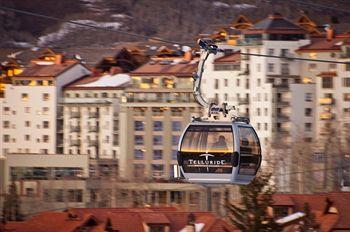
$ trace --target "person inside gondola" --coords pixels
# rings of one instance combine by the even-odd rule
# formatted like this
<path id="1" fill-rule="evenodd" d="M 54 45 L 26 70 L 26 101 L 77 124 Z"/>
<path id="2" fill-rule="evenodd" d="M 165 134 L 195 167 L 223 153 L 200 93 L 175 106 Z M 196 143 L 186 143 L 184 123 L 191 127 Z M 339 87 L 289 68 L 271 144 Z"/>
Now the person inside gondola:
<path id="1" fill-rule="evenodd" d="M 214 143 L 212 147 L 212 149 L 224 150 L 228 150 L 228 146 L 227 145 L 225 136 L 221 135 L 220 135 L 217 141 L 217 142 Z"/>

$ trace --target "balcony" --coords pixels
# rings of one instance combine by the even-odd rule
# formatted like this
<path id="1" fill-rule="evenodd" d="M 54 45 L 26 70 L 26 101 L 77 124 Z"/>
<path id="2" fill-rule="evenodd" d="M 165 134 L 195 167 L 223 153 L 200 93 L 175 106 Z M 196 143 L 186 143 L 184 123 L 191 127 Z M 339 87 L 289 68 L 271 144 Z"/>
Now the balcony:
<path id="1" fill-rule="evenodd" d="M 289 76 L 290 75 L 290 71 L 289 68 L 285 68 L 281 69 L 281 75 L 284 76 Z"/>
<path id="2" fill-rule="evenodd" d="M 98 132 L 99 130 L 100 129 L 96 126 L 90 126 L 88 129 L 88 130 L 90 133 L 93 132 Z"/>
<path id="3" fill-rule="evenodd" d="M 249 98 L 239 98 L 238 100 L 238 104 L 241 105 L 245 105 L 249 104 Z"/>
<path id="4" fill-rule="evenodd" d="M 91 148 L 92 147 L 98 146 L 98 141 L 96 140 L 90 140 L 89 142 L 88 140 L 88 144 Z"/>
<path id="5" fill-rule="evenodd" d="M 80 112 L 71 112 L 70 114 L 70 118 L 80 118 Z"/>
<path id="6" fill-rule="evenodd" d="M 277 105 L 283 107 L 285 107 L 290 106 L 290 102 L 285 100 L 277 100 Z"/>
<path id="7" fill-rule="evenodd" d="M 283 128 L 277 128 L 276 132 L 280 134 L 284 134 L 283 135 L 289 134 L 289 131 L 287 129 Z"/>
<path id="8" fill-rule="evenodd" d="M 255 46 L 262 45 L 263 43 L 262 39 L 251 39 L 245 38 L 247 39 L 238 39 L 237 41 L 237 45 L 240 46 Z"/>
<path id="9" fill-rule="evenodd" d="M 70 132 L 80 132 L 81 130 L 80 126 L 71 126 L 70 128 Z"/>
<path id="10" fill-rule="evenodd" d="M 90 112 L 88 115 L 89 118 L 98 118 L 99 117 L 99 113 L 97 112 Z"/>
<path id="11" fill-rule="evenodd" d="M 335 99 L 331 98 L 320 98 L 319 101 L 320 105 L 331 105 L 335 104 Z"/>
<path id="12" fill-rule="evenodd" d="M 277 120 L 280 122 L 284 122 L 289 121 L 289 116 L 283 113 L 277 113 Z"/>
<path id="13" fill-rule="evenodd" d="M 80 146 L 81 145 L 81 141 L 79 140 L 71 140 L 70 142 L 70 146 Z"/>
<path id="14" fill-rule="evenodd" d="M 331 120 L 335 118 L 335 117 L 334 113 L 328 112 L 324 112 L 320 114 L 320 120 Z"/>

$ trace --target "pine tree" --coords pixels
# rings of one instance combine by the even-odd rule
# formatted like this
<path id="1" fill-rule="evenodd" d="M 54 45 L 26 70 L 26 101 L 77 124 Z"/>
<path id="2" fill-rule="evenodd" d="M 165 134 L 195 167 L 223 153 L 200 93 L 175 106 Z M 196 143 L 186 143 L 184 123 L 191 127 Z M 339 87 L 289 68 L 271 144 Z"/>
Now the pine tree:
<path id="1" fill-rule="evenodd" d="M 18 221 L 22 220 L 22 216 L 20 212 L 20 199 L 18 194 L 17 193 L 17 187 L 15 183 L 13 181 L 9 187 L 9 191 L 5 196 L 3 208 L 3 213 L 4 221 Z"/>
<path id="2" fill-rule="evenodd" d="M 319 226 L 316 222 L 315 220 L 315 216 L 311 211 L 310 207 L 308 203 L 305 203 L 304 205 L 304 209 L 305 217 L 302 223 L 299 228 L 299 231 L 302 232 L 311 232 L 318 231 Z"/>
<path id="3" fill-rule="evenodd" d="M 272 195 L 274 192 L 273 186 L 269 185 L 269 181 L 271 177 L 271 174 L 262 174 L 256 177 L 249 185 L 244 186 L 240 186 L 240 193 L 242 197 L 241 199 L 240 206 L 237 206 L 227 202 L 227 209 L 230 221 L 234 225 L 238 228 L 243 231 L 249 232 L 274 231 L 280 231 L 279 227 L 274 221 L 268 214 L 267 210 L 269 205 L 270 207 L 273 202 Z"/>

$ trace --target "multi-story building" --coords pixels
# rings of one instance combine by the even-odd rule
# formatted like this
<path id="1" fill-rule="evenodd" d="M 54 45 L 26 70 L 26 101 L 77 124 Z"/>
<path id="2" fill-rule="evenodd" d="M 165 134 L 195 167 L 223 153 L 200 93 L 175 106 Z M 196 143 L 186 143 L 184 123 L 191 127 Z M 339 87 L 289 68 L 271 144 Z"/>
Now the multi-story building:
<path id="1" fill-rule="evenodd" d="M 88 69 L 75 60 L 64 60 L 61 54 L 56 54 L 51 51 L 47 51 L 28 65 L 22 73 L 12 77 L 12 83 L 6 85 L 4 98 L 1 99 L 2 104 L 1 117 L 2 124 L 1 133 L 2 147 L 1 154 L 18 153 L 30 153 L 49 154 L 62 153 L 57 143 L 60 139 L 56 132 L 58 127 L 60 127 L 60 122 L 58 118 L 60 111 L 57 103 L 62 99 L 62 87 L 75 80 L 90 73 Z"/>

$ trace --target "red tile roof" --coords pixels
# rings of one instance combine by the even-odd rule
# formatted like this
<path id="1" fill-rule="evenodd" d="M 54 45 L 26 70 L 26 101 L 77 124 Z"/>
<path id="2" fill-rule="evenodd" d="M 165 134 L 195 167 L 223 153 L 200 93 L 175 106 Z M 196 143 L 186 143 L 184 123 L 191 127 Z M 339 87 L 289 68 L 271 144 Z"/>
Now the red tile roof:
<path id="1" fill-rule="evenodd" d="M 327 231 L 339 229 L 343 229 L 350 230 L 350 192 L 340 192 L 338 193 L 331 193 L 309 194 L 276 194 L 273 198 L 276 202 L 274 205 L 282 205 L 286 203 L 289 206 L 293 206 L 295 212 L 299 212 L 304 210 L 304 204 L 308 202 L 311 211 L 315 213 L 317 222 L 320 223 L 321 227 L 328 228 L 321 231 Z M 335 208 L 336 212 L 327 211 L 330 206 Z M 286 198 L 290 198 L 290 200 L 286 200 Z M 290 205 L 290 201 L 294 204 Z M 280 204 L 276 203 L 281 202 Z"/>
<path id="2" fill-rule="evenodd" d="M 72 60 L 68 60 L 66 61 L 65 61 L 61 64 L 39 65 L 41 64 L 32 63 L 27 66 L 22 73 L 21 73 L 14 77 L 55 77 L 67 70 L 78 64 L 78 61 Z"/>
<path id="3" fill-rule="evenodd" d="M 162 65 L 162 61 L 152 61 L 131 72 L 131 75 L 146 75 L 144 76 L 153 75 L 157 76 L 162 75 L 173 75 L 179 77 L 192 77 L 192 73 L 196 71 L 197 69 L 198 63 L 194 61 L 189 62 L 185 63 L 173 63 L 175 64 L 163 63 Z"/>
<path id="4" fill-rule="evenodd" d="M 239 62 L 241 59 L 241 57 L 239 53 L 231 53 L 233 54 L 229 54 L 218 58 L 214 60 L 214 63 L 232 63 Z"/>
<path id="5" fill-rule="evenodd" d="M 349 40 L 349 38 L 344 35 L 339 35 L 337 36 L 331 40 L 327 40 L 327 38 L 325 37 L 315 37 L 311 39 L 311 43 L 307 45 L 301 47 L 296 51 L 301 53 L 306 52 L 332 52 L 332 51 L 336 52 L 341 50 L 341 46 Z"/>
<path id="6" fill-rule="evenodd" d="M 106 227 L 112 227 L 113 231 L 124 232 L 141 232 L 145 231 L 145 225 L 150 225 L 154 224 L 158 225 L 162 224 L 169 227 L 170 232 L 178 232 L 187 226 L 189 215 L 194 214 L 195 224 L 204 223 L 203 232 L 216 232 L 237 231 L 237 229 L 223 220 L 218 218 L 211 213 L 207 212 L 181 212 L 172 207 L 166 208 L 162 207 L 160 208 L 86 208 L 69 209 L 65 212 L 44 212 L 24 222 L 11 222 L 5 225 L 6 229 L 15 232 L 48 232 L 66 232 L 75 231 L 83 226 L 87 226 L 90 231 L 97 232 L 104 231 Z M 69 214 L 74 216 L 69 218 Z"/>

